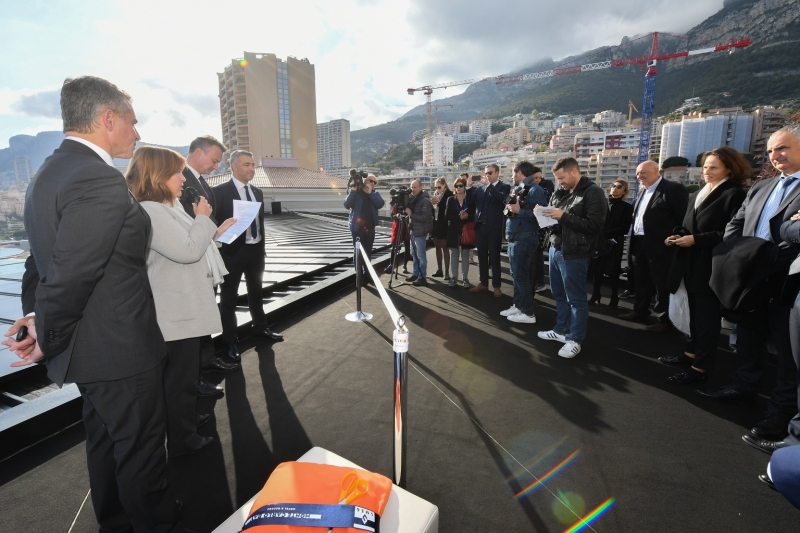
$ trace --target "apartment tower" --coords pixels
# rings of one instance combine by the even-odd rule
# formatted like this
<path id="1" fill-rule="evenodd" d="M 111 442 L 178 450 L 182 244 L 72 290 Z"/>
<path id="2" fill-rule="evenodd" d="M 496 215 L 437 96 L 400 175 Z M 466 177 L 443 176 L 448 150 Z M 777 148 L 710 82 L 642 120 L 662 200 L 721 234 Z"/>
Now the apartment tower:
<path id="1" fill-rule="evenodd" d="M 327 171 L 335 169 L 348 168 L 351 166 L 350 122 L 345 119 L 339 119 L 317 125 L 317 146 L 319 167 Z"/>
<path id="2" fill-rule="evenodd" d="M 242 149 L 252 152 L 257 163 L 264 157 L 296 159 L 298 166 L 311 170 L 318 170 L 316 122 L 315 73 L 314 66 L 306 59 L 299 60 L 290 56 L 285 61 L 272 54 L 260 54 L 245 52 L 243 58 L 233 60 L 218 76 L 223 141 L 230 150 Z"/>

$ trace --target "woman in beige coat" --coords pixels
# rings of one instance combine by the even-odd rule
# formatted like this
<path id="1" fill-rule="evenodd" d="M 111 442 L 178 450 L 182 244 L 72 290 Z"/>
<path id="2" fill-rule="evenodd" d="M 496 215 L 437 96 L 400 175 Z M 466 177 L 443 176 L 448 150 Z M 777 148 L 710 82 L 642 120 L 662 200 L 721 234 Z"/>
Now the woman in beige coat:
<path id="1" fill-rule="evenodd" d="M 201 337 L 221 331 L 221 323 L 213 288 L 220 283 L 227 272 L 213 239 L 230 227 L 234 220 L 228 219 L 218 228 L 210 218 L 212 208 L 203 196 L 194 208 L 195 218 L 188 216 L 177 199 L 181 196 L 185 179 L 181 173 L 186 164 L 184 158 L 174 151 L 156 147 L 144 146 L 136 149 L 125 176 L 130 190 L 150 217 L 152 228 L 147 260 L 148 275 L 155 303 L 158 323 L 166 342 L 167 352 L 163 374 L 164 393 L 167 410 L 167 446 L 169 457 L 175 457 L 198 451 L 210 445 L 214 439 L 198 435 L 196 429 L 196 382 L 199 375 L 198 361 Z"/>

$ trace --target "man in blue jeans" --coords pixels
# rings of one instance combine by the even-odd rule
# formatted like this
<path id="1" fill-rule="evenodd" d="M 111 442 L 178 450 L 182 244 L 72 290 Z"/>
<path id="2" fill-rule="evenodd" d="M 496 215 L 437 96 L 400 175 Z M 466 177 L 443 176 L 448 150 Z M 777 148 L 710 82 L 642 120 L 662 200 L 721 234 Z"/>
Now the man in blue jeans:
<path id="1" fill-rule="evenodd" d="M 426 243 L 427 236 L 433 229 L 432 207 L 429 194 L 424 190 L 420 181 L 416 180 L 411 183 L 412 198 L 405 211 L 410 220 L 411 244 L 411 250 L 413 261 L 413 275 L 405 279 L 416 286 L 427 286 L 426 271 L 427 266 Z"/>
<path id="2" fill-rule="evenodd" d="M 506 223 L 506 238 L 508 242 L 508 253 L 513 285 L 513 302 L 510 308 L 499 313 L 510 321 L 520 323 L 535 323 L 534 303 L 530 272 L 535 252 L 539 245 L 538 233 L 539 225 L 534 214 L 534 207 L 538 205 L 543 207 L 547 205 L 546 192 L 534 182 L 535 167 L 530 163 L 525 161 L 518 164 L 514 171 L 514 188 L 511 194 L 514 202 L 509 202 L 507 208 L 509 217 Z"/>
<path id="3" fill-rule="evenodd" d="M 586 334 L 588 318 L 588 307 L 586 289 L 588 265 L 599 241 L 608 211 L 608 205 L 603 191 L 593 181 L 581 176 L 578 162 L 573 157 L 559 159 L 553 167 L 553 172 L 561 188 L 554 193 L 547 208 L 539 208 L 536 212 L 557 220 L 558 224 L 550 227 L 549 271 L 551 290 L 557 306 L 557 323 L 552 330 L 539 332 L 538 337 L 545 340 L 552 340 L 565 343 L 558 353 L 560 357 L 573 358 L 579 353 Z"/>

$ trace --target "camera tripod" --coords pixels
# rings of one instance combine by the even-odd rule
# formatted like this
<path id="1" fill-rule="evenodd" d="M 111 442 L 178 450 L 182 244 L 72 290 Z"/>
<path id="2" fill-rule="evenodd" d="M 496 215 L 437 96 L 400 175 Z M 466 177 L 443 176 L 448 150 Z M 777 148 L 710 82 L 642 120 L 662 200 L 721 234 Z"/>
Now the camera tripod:
<path id="1" fill-rule="evenodd" d="M 401 247 L 405 237 L 409 219 L 408 215 L 396 215 L 396 219 L 398 220 L 398 230 L 396 234 L 396 239 L 391 251 L 392 275 L 390 276 L 388 288 L 393 289 L 393 282 L 398 280 L 398 267 L 399 265 L 398 258 Z M 404 285 L 405 281 L 399 281 L 396 286 Z M 410 246 L 415 246 L 412 238 Z"/>

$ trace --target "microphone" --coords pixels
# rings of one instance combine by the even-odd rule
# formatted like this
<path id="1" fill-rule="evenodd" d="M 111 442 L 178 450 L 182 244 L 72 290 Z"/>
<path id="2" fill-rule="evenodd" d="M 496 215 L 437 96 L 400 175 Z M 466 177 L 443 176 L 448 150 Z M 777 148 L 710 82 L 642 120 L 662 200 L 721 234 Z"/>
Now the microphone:
<path id="1" fill-rule="evenodd" d="M 191 203 L 195 204 L 199 204 L 200 196 L 196 189 L 190 186 L 185 188 L 184 192 L 185 196 Z"/>

